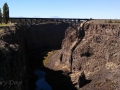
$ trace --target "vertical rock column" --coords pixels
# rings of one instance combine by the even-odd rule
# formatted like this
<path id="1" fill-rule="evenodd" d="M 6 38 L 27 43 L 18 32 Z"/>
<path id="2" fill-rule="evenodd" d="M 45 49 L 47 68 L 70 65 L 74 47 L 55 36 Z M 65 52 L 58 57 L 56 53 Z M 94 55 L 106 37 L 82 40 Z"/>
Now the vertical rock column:
<path id="1" fill-rule="evenodd" d="M 68 61 L 69 63 L 70 72 L 72 72 L 73 55 L 72 57 L 72 55 L 74 51 L 77 46 L 82 40 L 85 35 L 84 28 L 84 24 L 88 21 L 85 21 L 80 24 L 80 25 L 76 30 L 76 27 L 70 27 L 66 30 L 65 34 L 65 38 L 62 43 L 62 48 L 61 52 L 62 50 L 60 57 L 62 57 L 61 60 L 61 62 L 65 63 L 68 67 Z"/>

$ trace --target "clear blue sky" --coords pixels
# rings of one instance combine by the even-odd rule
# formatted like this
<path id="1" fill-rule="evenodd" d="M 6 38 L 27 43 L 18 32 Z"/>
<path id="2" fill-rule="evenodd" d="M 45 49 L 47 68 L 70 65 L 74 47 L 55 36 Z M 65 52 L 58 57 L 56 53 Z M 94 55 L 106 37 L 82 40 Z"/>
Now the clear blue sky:
<path id="1" fill-rule="evenodd" d="M 62 18 L 86 18 L 105 19 L 120 19 L 120 0 L 0 0 L 0 7 L 2 8 L 4 3 L 7 2 L 7 3 L 9 7 L 10 13 L 10 17 L 42 17 L 47 18 L 56 16 Z"/>

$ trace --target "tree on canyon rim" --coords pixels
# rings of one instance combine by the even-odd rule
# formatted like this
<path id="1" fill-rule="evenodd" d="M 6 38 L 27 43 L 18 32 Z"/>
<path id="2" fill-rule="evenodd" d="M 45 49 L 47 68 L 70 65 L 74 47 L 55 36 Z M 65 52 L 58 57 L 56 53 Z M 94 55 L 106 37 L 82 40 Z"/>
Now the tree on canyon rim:
<path id="1" fill-rule="evenodd" d="M 7 3 L 4 3 L 3 8 L 3 19 L 4 23 L 6 23 L 7 25 L 9 18 L 9 8 Z"/>
<path id="2" fill-rule="evenodd" d="M 1 7 L 0 10 L 0 23 L 2 23 L 2 16 Z"/>

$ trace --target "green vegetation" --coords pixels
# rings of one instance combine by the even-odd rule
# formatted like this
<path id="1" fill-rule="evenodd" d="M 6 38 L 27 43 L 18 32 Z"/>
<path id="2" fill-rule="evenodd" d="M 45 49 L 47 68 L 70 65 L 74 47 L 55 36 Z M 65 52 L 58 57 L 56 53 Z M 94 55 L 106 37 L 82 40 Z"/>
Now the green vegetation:
<path id="1" fill-rule="evenodd" d="M 115 23 L 120 23 L 120 21 L 115 21 Z"/>
<path id="2" fill-rule="evenodd" d="M 107 22 L 109 23 L 113 23 L 113 21 L 111 19 Z"/>
<path id="3" fill-rule="evenodd" d="M 1 7 L 0 10 L 0 23 L 2 23 L 2 16 Z"/>
<path id="4" fill-rule="evenodd" d="M 2 11 L 0 7 L 0 26 L 9 26 L 11 24 L 8 23 L 9 17 L 9 8 L 7 3 L 4 3 L 3 8 L 3 9 Z"/>
<path id="5" fill-rule="evenodd" d="M 9 18 L 9 8 L 6 2 L 3 6 L 3 19 L 4 23 L 6 23 L 7 25 Z"/>
<path id="6" fill-rule="evenodd" d="M 105 20 L 105 23 L 120 23 L 120 21 L 116 20 L 110 20 L 112 19 L 108 20 Z"/>

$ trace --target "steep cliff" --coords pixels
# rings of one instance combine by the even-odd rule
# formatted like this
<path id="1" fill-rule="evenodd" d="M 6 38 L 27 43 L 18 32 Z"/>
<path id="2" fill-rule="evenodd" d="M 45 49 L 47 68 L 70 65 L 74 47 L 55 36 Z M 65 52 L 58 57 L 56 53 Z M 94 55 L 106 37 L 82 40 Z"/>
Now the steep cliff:
<path id="1" fill-rule="evenodd" d="M 33 73 L 35 69 L 40 69 L 44 70 L 47 74 L 46 81 L 52 86 L 53 90 L 78 90 L 74 87 L 76 87 L 80 90 L 120 90 L 120 73 L 119 75 L 120 69 L 120 24 L 108 24 L 110 23 L 105 24 L 93 23 L 89 21 L 84 21 L 86 22 L 81 23 L 78 27 L 70 25 L 66 23 L 52 24 L 48 24 L 32 25 L 28 27 L 24 26 L 20 26 L 11 28 L 9 27 L 5 27 L 0 29 L 0 71 L 0 79 L 7 81 L 11 79 L 19 81 L 23 81 L 21 86 L 11 85 L 7 84 L 7 85 L 3 90 L 9 89 L 10 90 L 24 90 L 33 90 L 35 87 L 35 77 Z M 44 68 L 43 61 L 45 55 L 47 58 L 47 52 L 52 51 L 54 48 L 55 52 L 49 56 L 48 61 Z M 4 88 L 0 86 L 0 89 Z"/>
<path id="2" fill-rule="evenodd" d="M 24 54 L 21 48 L 24 48 L 22 47 L 21 47 L 19 43 L 23 43 L 22 42 L 18 40 L 20 39 L 19 34 L 17 34 L 16 27 L 15 26 L 11 27 L 1 27 L 0 30 L 0 90 L 24 90 L 25 87 L 26 89 L 26 81 L 27 79 L 25 78 L 26 74 L 26 63 L 25 59 Z"/>
<path id="3" fill-rule="evenodd" d="M 57 49 L 61 47 L 61 43 L 64 37 L 65 31 L 69 24 L 65 23 L 57 23 L 59 24 L 51 23 L 46 23 L 48 24 L 44 24 L 25 26 L 18 25 L 7 27 L 1 27 L 0 30 L 0 89 L 7 90 L 5 89 L 14 90 L 34 90 L 36 86 L 35 87 L 35 82 L 36 78 L 34 75 L 34 70 L 37 69 L 46 69 L 43 64 L 43 58 L 49 50 Z M 18 82 L 22 82 L 20 86 L 14 85 L 12 81 L 12 85 L 11 86 L 8 82 L 11 80 L 18 81 Z M 47 69 L 47 73 L 51 73 L 54 75 L 57 73 L 52 70 Z M 4 83 L 2 82 L 6 81 L 7 83 L 7 84 L 3 86 Z M 61 74 L 62 77 L 66 78 L 66 77 Z M 50 77 L 51 76 L 47 76 L 48 80 Z M 51 86 L 54 88 L 55 84 L 54 86 Z"/>
<path id="4" fill-rule="evenodd" d="M 79 83 L 79 76 L 83 70 L 86 77 L 86 81 L 89 80 L 89 84 L 85 83 L 87 84 L 83 86 L 85 87 L 80 88 L 80 90 L 119 90 L 120 88 L 120 80 L 120 73 L 119 75 L 120 69 L 120 25 L 118 24 L 112 24 L 106 23 L 108 24 L 91 23 L 87 22 L 83 24 L 81 29 L 77 31 L 77 29 L 73 27 L 68 27 L 65 33 L 65 37 L 62 43 L 62 47 L 61 50 L 60 50 L 50 57 L 53 59 L 50 59 L 51 61 L 53 60 L 54 62 L 54 68 L 52 69 L 61 69 L 65 70 L 65 67 L 70 73 L 72 70 L 71 78 L 73 81 L 73 83 Z M 55 55 L 57 60 L 56 60 L 52 58 L 55 57 Z M 49 63 L 48 67 L 52 68 Z M 77 43 L 78 41 L 79 39 L 79 43 Z M 79 38 L 78 36 L 79 33 Z M 74 46 L 74 51 L 73 49 Z"/>

